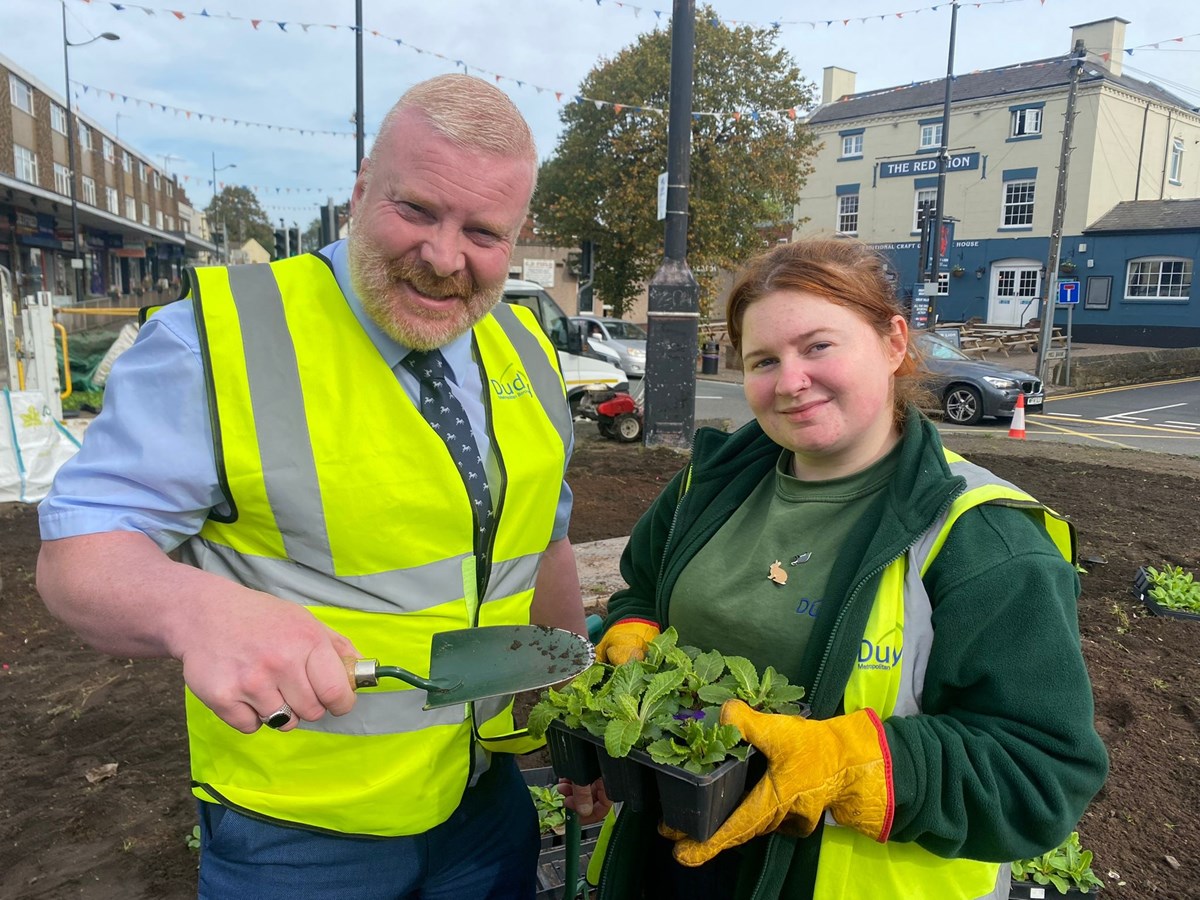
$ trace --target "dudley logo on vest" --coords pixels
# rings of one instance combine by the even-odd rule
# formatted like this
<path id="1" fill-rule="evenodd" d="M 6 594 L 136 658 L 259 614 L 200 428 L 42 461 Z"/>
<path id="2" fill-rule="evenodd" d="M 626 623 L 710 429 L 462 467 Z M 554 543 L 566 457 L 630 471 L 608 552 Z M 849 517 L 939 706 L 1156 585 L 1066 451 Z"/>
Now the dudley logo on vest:
<path id="1" fill-rule="evenodd" d="M 510 377 L 509 373 L 517 366 L 514 362 L 499 377 L 489 379 L 494 396 L 498 399 L 503 400 L 517 399 L 523 396 L 532 396 L 532 391 L 526 374 L 518 368 Z"/>

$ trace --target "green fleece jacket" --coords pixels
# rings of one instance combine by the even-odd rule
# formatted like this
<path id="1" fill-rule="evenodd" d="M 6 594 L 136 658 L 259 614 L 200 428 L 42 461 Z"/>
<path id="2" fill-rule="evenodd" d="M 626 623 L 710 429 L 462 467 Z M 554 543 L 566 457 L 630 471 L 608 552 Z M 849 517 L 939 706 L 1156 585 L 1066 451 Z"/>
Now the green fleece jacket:
<path id="1" fill-rule="evenodd" d="M 983 504 L 960 517 L 923 579 L 933 604 L 934 641 L 924 683 L 921 716 L 890 718 L 883 723 L 893 763 L 895 815 L 889 841 L 915 841 L 936 855 L 1005 862 L 1042 853 L 1066 838 L 1107 776 L 1107 755 L 1094 726 L 1091 688 L 1080 647 L 1077 618 L 1078 576 L 1037 522 L 1021 509 Z M 908 411 L 896 476 L 851 534 L 828 585 L 825 603 L 801 662 L 801 677 L 814 718 L 838 716 L 882 570 L 917 540 L 966 485 L 949 471 L 935 426 L 915 410 Z M 671 590 L 686 564 L 775 465 L 781 450 L 754 421 L 731 435 L 705 428 L 696 435 L 690 467 L 677 475 L 634 528 L 620 564 L 628 588 L 612 595 L 606 626 L 625 618 L 643 618 L 669 626 Z M 821 829 L 796 847 L 783 897 L 810 897 Z"/>

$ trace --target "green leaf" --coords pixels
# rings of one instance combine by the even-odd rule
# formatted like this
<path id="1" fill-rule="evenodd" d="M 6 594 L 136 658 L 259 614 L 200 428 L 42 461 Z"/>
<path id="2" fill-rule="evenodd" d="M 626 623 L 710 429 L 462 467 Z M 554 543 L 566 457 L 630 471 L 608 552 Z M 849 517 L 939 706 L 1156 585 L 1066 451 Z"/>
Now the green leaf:
<path id="1" fill-rule="evenodd" d="M 697 692 L 697 696 L 704 702 L 718 707 L 728 700 L 733 699 L 736 695 L 732 688 L 722 685 L 711 684 L 701 687 Z"/>
<path id="2" fill-rule="evenodd" d="M 757 673 L 752 663 L 747 659 L 737 656 L 729 656 L 725 658 L 727 667 L 735 679 L 737 684 L 738 693 L 744 700 L 752 698 L 757 694 L 759 683 Z"/>
<path id="3" fill-rule="evenodd" d="M 662 671 L 653 677 L 642 699 L 642 710 L 645 711 L 655 703 L 680 687 L 684 680 L 685 673 L 677 669 Z"/>
<path id="4" fill-rule="evenodd" d="M 641 720 L 635 720 L 626 722 L 614 720 L 609 723 L 604 733 L 605 747 L 609 755 L 615 758 L 621 758 L 626 757 L 641 735 Z"/>

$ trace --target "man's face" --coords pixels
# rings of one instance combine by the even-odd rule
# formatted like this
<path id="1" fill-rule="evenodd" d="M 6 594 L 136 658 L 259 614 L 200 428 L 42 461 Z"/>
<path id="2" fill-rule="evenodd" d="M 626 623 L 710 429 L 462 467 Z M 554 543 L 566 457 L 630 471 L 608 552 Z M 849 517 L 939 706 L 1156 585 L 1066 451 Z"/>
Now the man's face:
<path id="1" fill-rule="evenodd" d="M 352 283 L 367 313 L 387 334 L 408 347 L 425 350 L 441 346 L 470 329 L 500 300 L 514 243 L 526 211 L 533 184 L 532 163 L 459 148 L 435 131 L 419 112 L 406 109 L 379 139 L 370 160 L 364 162 L 352 194 L 349 257 Z"/>

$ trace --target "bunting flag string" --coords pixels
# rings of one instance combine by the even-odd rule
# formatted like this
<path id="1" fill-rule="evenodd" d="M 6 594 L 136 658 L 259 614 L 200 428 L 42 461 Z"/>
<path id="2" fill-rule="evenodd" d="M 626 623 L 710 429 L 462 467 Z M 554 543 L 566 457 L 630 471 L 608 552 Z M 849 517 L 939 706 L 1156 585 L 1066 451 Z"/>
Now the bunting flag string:
<path id="1" fill-rule="evenodd" d="M 1130 56 L 1134 55 L 1134 52 L 1138 50 L 1152 50 L 1179 49 L 1177 48 L 1165 48 L 1160 45 L 1175 43 L 1184 43 L 1186 39 L 1200 37 L 1200 33 L 1195 33 L 1156 41 L 1141 45 L 1129 48 L 1124 48 L 1124 52 Z"/>
<path id="2" fill-rule="evenodd" d="M 261 192 L 267 195 L 279 196 L 283 195 L 317 193 L 328 196 L 332 195 L 339 196 L 349 193 L 349 189 L 345 187 L 332 188 L 324 187 L 286 187 L 268 186 L 229 182 L 218 180 L 213 193 L 218 193 L 228 187 L 241 187 L 251 190 L 257 195 Z M 212 179 L 199 176 L 175 175 L 177 179 L 186 185 L 190 183 L 202 187 L 213 189 L 214 183 Z M 297 209 L 309 209 L 306 207 L 293 207 Z"/>
<path id="3" fill-rule="evenodd" d="M 346 132 L 308 128 L 304 129 L 293 127 L 245 120 L 203 112 L 144 99 L 113 90 L 83 83 L 72 79 L 72 84 L 83 91 L 84 96 L 93 91 L 103 99 L 106 95 L 113 103 L 119 99 L 122 103 L 134 102 L 138 107 L 145 106 L 152 111 L 170 112 L 177 116 L 182 115 L 189 120 L 194 117 L 197 122 L 209 121 L 225 124 L 297 133 L 302 136 L 315 135 L 323 135 L 352 138 L 356 136 L 354 132 Z"/>
<path id="4" fill-rule="evenodd" d="M 560 104 L 566 96 L 569 102 L 592 103 L 597 109 L 612 108 L 615 113 L 647 114 L 657 116 L 667 115 L 667 109 L 590 97 L 569 91 L 549 88 L 470 64 L 463 60 L 417 46 L 400 38 L 386 35 L 374 29 L 363 28 L 364 33 L 420 54 L 431 56 L 449 63 L 467 73 L 513 83 L 520 88 L 531 87 L 539 94 L 551 94 Z M 254 31 L 261 31 L 263 26 L 273 26 L 280 32 L 290 35 L 300 32 L 307 33 L 314 27 L 357 33 L 358 26 L 327 23 L 293 22 L 209 12 L 206 8 L 193 12 L 127 3 L 109 2 L 110 6 L 119 12 L 139 10 L 149 16 L 163 14 L 181 22 L 193 18 L 249 23 Z M 876 20 L 903 19 L 905 15 L 914 15 L 926 10 L 936 11 L 952 5 L 953 0 L 946 1 L 933 6 L 862 17 L 808 21 L 781 19 L 766 23 L 773 27 L 788 25 L 808 25 L 815 29 L 819 26 L 848 25 L 852 22 L 864 23 Z M 694 119 L 708 118 L 739 121 L 744 115 L 757 122 L 765 115 L 795 121 L 808 107 L 798 105 L 787 108 L 770 110 L 698 111 L 691 113 Z M 642 11 L 653 12 L 657 24 L 663 19 L 664 11 L 637 7 L 632 4 L 610 0 L 623 9 L 629 9 L 639 16 Z M 745 20 L 713 18 L 712 23 L 732 27 L 746 25 L 767 26 Z M 968 5 L 978 8 L 985 6 L 1021 2 L 1025 0 L 975 0 Z M 79 0 L 90 5 L 95 0 Z M 595 0 L 599 7 L 606 0 Z"/>

